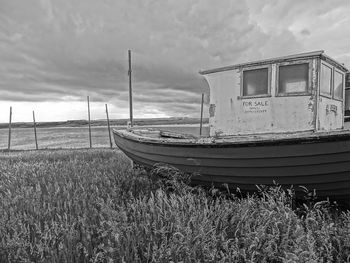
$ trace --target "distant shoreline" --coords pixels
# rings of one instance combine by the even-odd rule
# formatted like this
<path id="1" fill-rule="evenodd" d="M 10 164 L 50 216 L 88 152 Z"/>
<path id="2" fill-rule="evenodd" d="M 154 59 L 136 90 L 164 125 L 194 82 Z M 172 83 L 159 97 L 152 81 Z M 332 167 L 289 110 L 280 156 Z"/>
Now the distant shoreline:
<path id="1" fill-rule="evenodd" d="M 173 117 L 171 118 L 156 118 L 138 119 L 134 119 L 134 125 L 140 126 L 153 125 L 178 125 L 197 124 L 201 123 L 199 118 L 177 117 Z M 36 122 L 37 127 L 43 127 L 47 128 L 54 127 L 83 127 L 88 126 L 88 120 L 66 120 L 68 121 L 48 122 Z M 12 128 L 33 128 L 33 122 L 16 122 L 11 124 Z M 127 125 L 128 119 L 114 119 L 110 121 L 110 126 L 122 126 Z M 91 120 L 91 126 L 107 126 L 107 120 Z M 7 129 L 9 125 L 8 123 L 0 123 L 0 129 Z M 208 124 L 208 118 L 203 118 L 203 124 Z"/>

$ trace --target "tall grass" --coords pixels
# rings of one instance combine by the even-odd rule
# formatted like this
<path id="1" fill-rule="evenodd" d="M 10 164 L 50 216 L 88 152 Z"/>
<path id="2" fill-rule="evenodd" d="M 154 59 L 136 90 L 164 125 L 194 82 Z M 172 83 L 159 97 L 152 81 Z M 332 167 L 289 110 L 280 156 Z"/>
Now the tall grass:
<path id="1" fill-rule="evenodd" d="M 329 202 L 321 202 L 303 207 L 301 212 L 292 209 L 292 196 L 278 187 L 262 190 L 260 195 L 242 198 L 213 195 L 203 190 L 187 186 L 182 180 L 187 180 L 178 172 L 160 166 L 147 175 L 143 170 L 132 170 L 128 161 L 120 152 L 109 150 L 75 150 L 69 151 L 3 153 L 0 158 L 0 262 L 7 262 L 346 262 L 350 260 L 350 212 L 332 213 Z"/>

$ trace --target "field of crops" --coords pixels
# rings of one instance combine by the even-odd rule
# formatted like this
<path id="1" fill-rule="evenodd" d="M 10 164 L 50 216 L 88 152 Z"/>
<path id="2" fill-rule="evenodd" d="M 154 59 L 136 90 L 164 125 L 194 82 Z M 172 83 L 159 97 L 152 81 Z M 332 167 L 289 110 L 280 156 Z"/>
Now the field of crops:
<path id="1" fill-rule="evenodd" d="M 67 150 L 0 153 L 0 262 L 350 262 L 350 212 L 339 211 L 326 202 L 314 203 L 310 202 L 296 209 L 292 207 L 291 193 L 282 191 L 277 187 L 263 191 L 257 196 L 239 199 L 235 194 L 189 187 L 184 182 L 187 178 L 171 168 L 158 167 L 148 174 L 141 170 L 132 170 L 129 161 L 118 150 L 100 149 L 92 150 Z"/>

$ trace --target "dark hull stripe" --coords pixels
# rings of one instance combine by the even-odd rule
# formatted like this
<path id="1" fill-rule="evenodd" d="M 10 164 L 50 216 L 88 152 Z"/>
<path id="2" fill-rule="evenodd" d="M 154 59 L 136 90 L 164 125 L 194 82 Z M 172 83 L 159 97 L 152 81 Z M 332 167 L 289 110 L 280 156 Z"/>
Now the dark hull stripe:
<path id="1" fill-rule="evenodd" d="M 313 175 L 346 172 L 350 172 L 350 162 L 348 161 L 340 161 L 332 155 L 328 156 L 328 163 L 309 164 L 305 162 L 299 165 L 291 165 L 285 166 L 281 165 L 277 166 L 277 164 L 272 165 L 266 160 L 265 167 L 256 167 L 256 163 L 253 161 L 247 164 L 243 168 L 239 160 L 230 162 L 224 162 L 220 159 L 212 159 L 211 162 L 216 164 L 216 166 L 207 166 L 208 162 L 203 161 L 198 158 L 183 158 L 181 163 L 181 159 L 172 158 L 172 155 L 168 158 L 163 158 L 163 156 L 158 156 L 154 153 L 147 154 L 139 153 L 134 147 L 133 153 L 134 157 L 137 155 L 139 159 L 144 159 L 154 163 L 168 163 L 186 171 L 193 172 L 216 175 L 219 176 L 235 176 L 239 175 L 253 177 L 257 176 L 262 177 L 276 177 L 299 176 Z M 124 147 L 124 151 L 131 152 L 130 148 Z M 350 153 L 349 155 L 349 159 L 350 161 Z"/>
<path id="2" fill-rule="evenodd" d="M 232 177 L 228 176 L 226 177 L 214 175 L 196 175 L 191 179 L 195 184 L 223 186 L 223 184 L 227 184 L 232 188 L 238 187 L 243 191 L 256 191 L 257 189 L 256 185 L 271 185 L 278 184 L 288 188 L 292 186 L 297 192 L 301 192 L 304 190 L 300 186 L 305 187 L 310 190 L 317 189 L 317 196 L 322 197 L 335 197 L 340 196 L 343 198 L 348 198 L 344 196 L 346 195 L 350 197 L 350 177 L 348 173 L 338 175 L 335 179 L 333 174 L 327 174 L 323 176 L 314 176 L 304 178 L 304 175 L 300 178 L 288 178 L 291 180 L 282 180 L 285 179 L 280 177 L 272 178 L 274 177 L 265 178 L 255 177 L 251 178 L 241 177 Z M 142 159 L 140 159 L 132 154 L 128 153 L 128 156 L 140 164 L 145 165 L 150 167 L 154 164 Z"/>
<path id="3" fill-rule="evenodd" d="M 205 181 L 227 183 L 231 183 L 233 182 L 243 184 L 271 184 L 275 182 L 279 184 L 327 184 L 336 182 L 341 183 L 348 180 L 350 181 L 350 170 L 343 172 L 322 173 L 311 175 L 294 175 L 288 176 L 279 174 L 275 175 L 270 174 L 265 176 L 261 176 L 261 174 L 256 174 L 252 176 L 243 176 L 238 173 L 220 174 L 217 169 L 216 173 L 208 173 L 208 169 L 194 167 L 173 165 L 180 169 L 191 173 L 200 174 L 194 178 L 201 181 Z M 143 165 L 150 167 L 157 163 L 156 161 L 143 158 L 128 151 L 124 149 L 124 151 L 130 158 Z"/>
<path id="4" fill-rule="evenodd" d="M 278 166 L 289 166 L 314 164 L 331 163 L 335 161 L 329 158 L 331 154 L 338 162 L 346 161 L 350 160 L 350 152 L 332 153 L 326 153 L 317 155 L 299 156 L 270 157 L 262 158 L 239 158 L 228 156 L 221 157 L 217 156 L 213 156 L 203 155 L 195 156 L 187 154 L 187 156 L 179 156 L 175 155 L 171 152 L 168 154 L 161 154 L 153 152 L 143 150 L 136 149 L 141 154 L 147 154 L 156 156 L 159 158 L 167 159 L 171 158 L 175 162 L 182 162 L 184 158 L 195 158 L 202 161 L 204 163 L 209 166 L 216 166 L 216 160 L 220 159 L 222 165 L 230 167 L 236 163 L 240 165 L 239 167 L 243 167 L 251 165 L 253 162 L 255 167 Z"/>
<path id="5" fill-rule="evenodd" d="M 298 166 L 318 165 L 333 164 L 341 165 L 348 162 L 350 159 L 350 152 L 344 153 L 327 154 L 316 156 L 297 157 L 283 158 L 279 158 L 239 159 L 234 159 L 236 158 L 229 159 L 201 157 L 202 156 L 180 157 L 171 155 L 170 152 L 168 156 L 164 155 L 159 155 L 158 153 L 147 151 L 149 152 L 141 151 L 135 149 L 135 153 L 145 158 L 156 160 L 160 162 L 177 164 L 179 165 L 184 164 L 196 166 L 208 167 L 213 167 L 215 168 L 219 166 L 222 168 L 262 168 L 281 167 L 286 168 Z"/>

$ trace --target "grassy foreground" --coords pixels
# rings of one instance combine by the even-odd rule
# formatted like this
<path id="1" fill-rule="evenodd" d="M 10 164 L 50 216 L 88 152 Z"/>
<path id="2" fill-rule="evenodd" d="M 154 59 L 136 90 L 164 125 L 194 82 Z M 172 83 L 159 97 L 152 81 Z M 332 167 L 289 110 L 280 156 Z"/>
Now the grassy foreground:
<path id="1" fill-rule="evenodd" d="M 328 202 L 322 202 L 303 207 L 298 213 L 291 208 L 291 198 L 287 193 L 277 188 L 266 190 L 258 196 L 240 199 L 233 196 L 229 198 L 217 194 L 216 190 L 206 191 L 189 187 L 176 179 L 180 175 L 175 171 L 158 168 L 148 177 L 144 172 L 132 170 L 128 161 L 120 152 L 109 150 L 76 150 L 72 151 L 50 151 L 7 153 L 0 154 L 0 262 L 350 262 L 350 212 L 331 212 Z M 156 179 L 157 174 L 164 177 Z"/>

